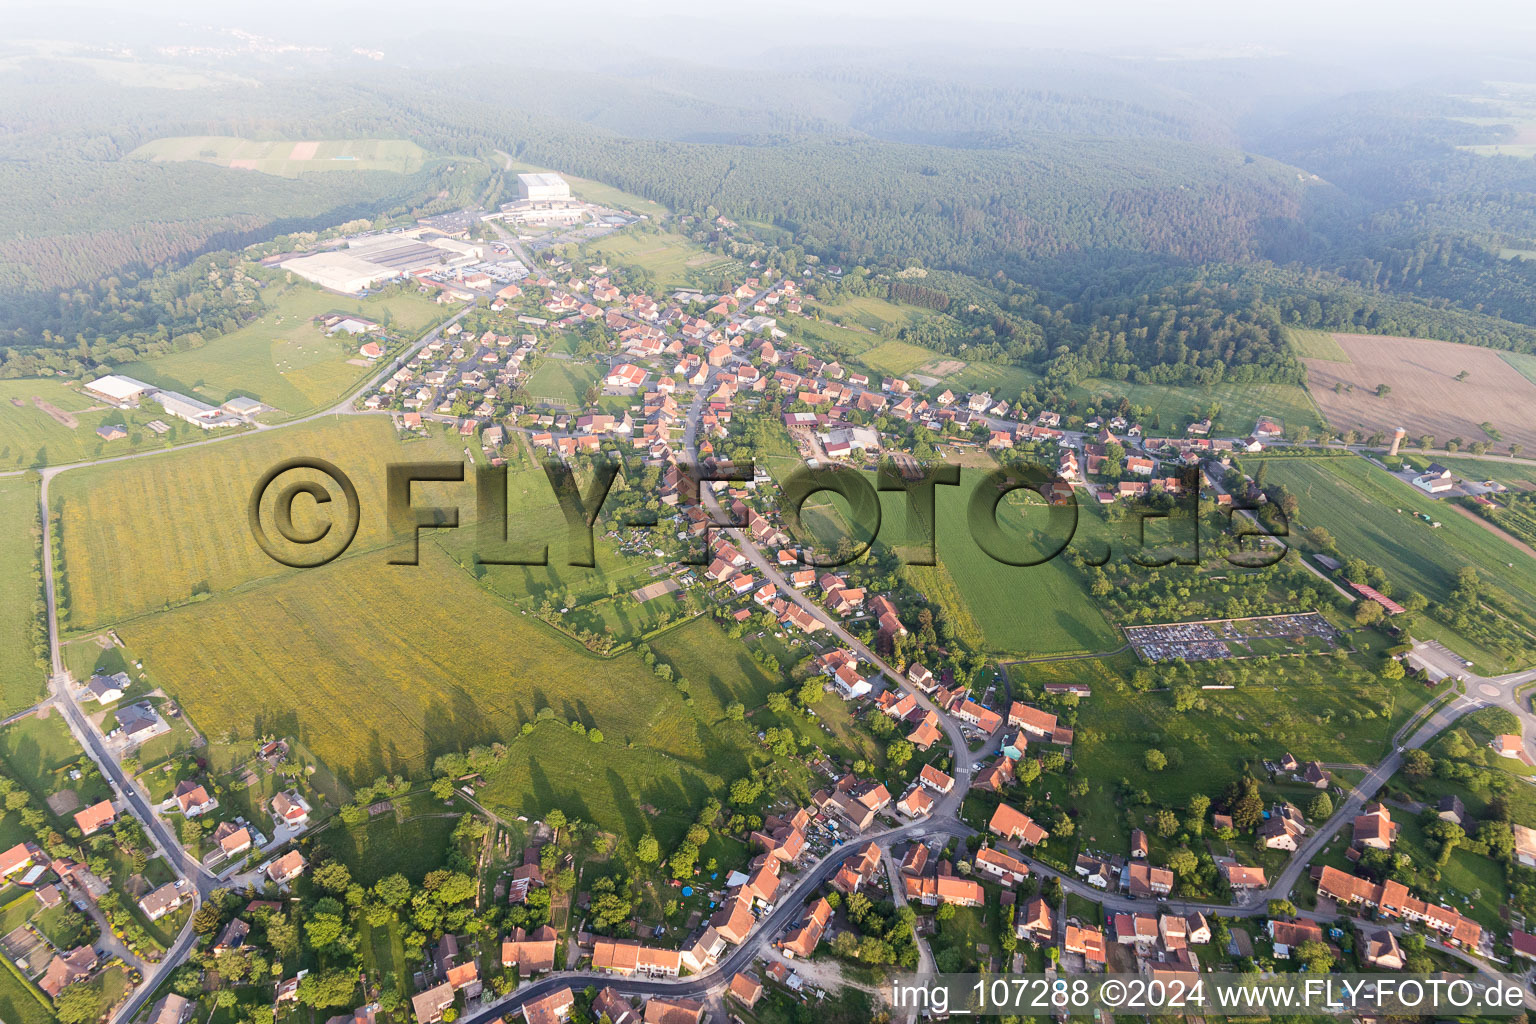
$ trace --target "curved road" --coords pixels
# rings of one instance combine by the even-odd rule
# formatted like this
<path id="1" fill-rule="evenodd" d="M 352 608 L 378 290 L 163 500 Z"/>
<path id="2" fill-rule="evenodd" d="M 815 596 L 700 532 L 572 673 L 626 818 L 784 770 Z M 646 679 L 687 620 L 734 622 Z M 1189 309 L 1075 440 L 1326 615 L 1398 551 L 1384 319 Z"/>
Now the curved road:
<path id="1" fill-rule="evenodd" d="M 943 835 L 965 840 L 975 833 L 958 816 L 978 758 L 994 750 L 997 736 L 972 752 L 958 723 L 915 688 L 912 693 L 923 708 L 936 712 L 954 751 L 955 788 L 938 799 L 929 818 L 846 842 L 807 868 L 773 909 L 760 918 L 751 935 L 710 970 L 681 979 L 623 979 L 593 971 L 564 971 L 546 976 L 467 1016 L 465 1024 L 484 1024 L 515 1011 L 527 1001 L 566 984 L 606 983 L 627 993 L 703 996 L 752 963 L 772 939 L 800 917 L 806 900 L 857 850 L 872 841 L 880 847 L 893 890 L 900 884 L 889 855 L 890 846 L 906 840 Z M 42 468 L 39 501 L 43 533 L 43 569 L 51 663 L 51 696 L 44 702 L 60 709 L 73 732 L 162 853 L 184 878 L 192 878 L 194 901 L 199 903 L 217 884 L 213 876 L 185 852 L 108 750 L 102 737 L 78 706 L 62 663 L 55 600 L 48 490 L 52 478 L 68 470 L 157 456 L 311 422 L 331 415 L 359 413 L 352 405 L 357 396 L 379 385 L 418 351 L 475 308 L 474 302 L 434 328 L 329 409 L 282 423 L 169 448 Z M 1403 751 L 1420 747 L 1465 714 L 1482 707 L 1502 705 L 1528 723 L 1527 736 L 1536 736 L 1536 720 L 1513 693 L 1518 686 L 1536 679 L 1536 670 L 1487 679 L 1459 671 L 1467 681 L 1467 693 L 1441 706 L 1419 723 L 1410 739 L 1370 770 L 1326 823 L 1309 836 L 1268 889 L 1238 906 L 1166 901 L 1157 905 L 1178 912 L 1202 911 L 1235 918 L 1266 914 L 1268 899 L 1288 895 L 1313 857 L 1369 802 L 1402 763 Z M 836 639 L 880 670 L 892 685 L 905 677 L 851 634 L 832 615 L 787 582 L 774 563 L 740 528 L 722 527 L 750 562 L 789 599 L 815 617 Z M 187 957 L 196 938 L 189 921 L 163 958 L 113 1017 L 116 1023 L 131 1018 L 164 977 Z M 1064 889 L 1102 905 L 1107 912 L 1144 910 L 1149 906 L 1090 886 L 1075 877 L 1032 861 L 1034 871 L 1060 879 Z M 684 444 L 690 458 L 697 459 L 696 430 L 713 377 L 695 392 L 686 423 Z M 702 503 L 719 522 L 724 516 L 712 488 L 701 486 Z M 1462 955 L 1481 970 L 1488 968 Z"/>
<path id="2" fill-rule="evenodd" d="M 215 437 L 167 448 L 45 468 L 40 469 L 39 511 L 42 528 L 43 585 L 51 662 L 50 697 L 43 702 L 60 710 L 78 742 L 102 771 L 129 812 L 140 821 L 159 852 L 178 873 L 178 885 L 191 878 L 194 908 L 218 885 L 214 876 L 182 848 L 170 827 L 154 812 L 142 792 L 109 751 L 102 736 L 79 707 L 72 689 L 72 679 L 63 667 L 57 615 L 48 485 L 54 477 L 69 470 L 146 458 L 239 439 L 302 424 L 336 414 L 357 412 L 351 405 L 357 396 L 379 385 L 416 353 L 476 307 L 472 303 L 432 329 L 331 408 L 279 424 Z M 113 1016 L 113 1022 L 129 1021 L 164 978 L 184 960 L 191 950 L 196 938 L 190 917 L 170 948 Z"/>

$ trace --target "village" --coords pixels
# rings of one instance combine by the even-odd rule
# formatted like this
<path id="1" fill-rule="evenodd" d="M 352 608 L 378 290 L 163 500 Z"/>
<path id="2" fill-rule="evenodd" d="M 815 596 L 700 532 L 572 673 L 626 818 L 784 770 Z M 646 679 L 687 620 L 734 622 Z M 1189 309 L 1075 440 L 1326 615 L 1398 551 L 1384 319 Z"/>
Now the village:
<path id="1" fill-rule="evenodd" d="M 67 836 L 44 828 L 0 855 L 0 869 L 27 912 L 4 940 L 12 961 L 53 1000 L 118 970 L 139 989 L 100 1009 L 148 1024 L 189 1024 L 202 989 L 280 967 L 300 920 L 316 952 L 346 940 L 316 938 L 345 902 L 424 922 L 408 951 L 410 1003 L 396 1006 L 373 978 L 364 990 L 377 996 L 327 1024 L 601 1020 L 674 1024 L 749 1019 L 761 999 L 807 1003 L 838 998 L 845 964 L 918 971 L 1119 971 L 1166 981 L 1216 969 L 1323 970 L 1352 961 L 1362 969 L 1526 972 L 1536 938 L 1517 926 L 1498 936 L 1450 903 L 1420 896 L 1382 867 L 1408 818 L 1435 819 L 1471 835 L 1474 823 L 1455 797 L 1429 809 L 1372 798 L 1447 723 L 1435 715 L 1475 710 L 1455 699 L 1403 727 L 1397 752 L 1379 765 L 1335 765 L 1277 750 L 1265 765 L 1272 801 L 1249 791 L 1191 800 L 1185 817 L 1138 823 L 1124 849 L 1083 848 L 1060 796 L 1038 798 L 1033 784 L 1074 785 L 1077 707 L 1095 697 L 1088 684 L 1047 682 L 1031 695 L 936 639 L 913 583 L 866 562 L 816 567 L 815 545 L 784 520 L 779 476 L 754 457 L 754 473 L 704 485 L 691 503 L 686 466 L 731 471 L 757 422 L 784 430 L 799 466 L 915 466 L 919 445 L 962 459 L 1031 459 L 1056 471 L 1042 498 L 1128 508 L 1201 498 L 1217 509 L 1263 506 L 1265 492 L 1230 460 L 1287 444 L 1282 423 L 1260 416 L 1243 436 L 1213 437 L 1209 417 L 1159 437 L 1123 414 L 1083 417 L 947 386 L 922 374 L 878 375 L 844 366 L 801 335 L 830 267 L 786 275 L 755 264 L 734 288 L 654 293 L 626 285 L 621 271 L 550 246 L 532 254 L 510 233 L 488 247 L 468 237 L 482 225 L 601 223 L 604 233 L 636 222 L 629 214 L 575 202 L 557 175 L 522 175 L 522 198 L 492 216 L 437 216 L 413 239 L 378 239 L 281 264 L 335 291 L 356 292 L 405 276 L 454 312 L 446 327 L 407 347 L 381 345 L 376 322 L 349 316 L 321 326 L 350 337 L 378 377 L 354 399 L 355 412 L 387 415 L 404 436 L 451 429 L 471 462 L 604 456 L 654 472 L 668 539 L 615 529 L 608 539 L 663 556 L 636 602 L 690 588 L 728 627 L 780 639 L 807 674 L 792 710 L 813 722 L 823 694 L 887 749 L 884 767 L 807 757 L 820 785 L 807 803 L 759 790 L 728 815 L 720 807 L 697 827 L 731 833 L 738 859 L 705 868 L 671 851 L 672 885 L 692 912 L 666 924 L 597 913 L 613 892 L 569 878 L 577 841 L 562 812 L 508 822 L 477 801 L 480 771 L 438 775 L 427 794 L 397 779 L 344 806 L 317 783 L 318 766 L 291 736 L 266 736 L 222 773 L 193 757 L 156 773 L 138 754 L 184 722 L 164 694 L 145 694 L 132 669 L 78 680 L 58 699 L 85 764 L 96 762 L 98 785 Z M 455 870 L 394 892 L 350 883 L 340 860 L 313 854 L 346 819 L 395 814 L 414 801 L 457 819 Z M 1239 660 L 1270 643 L 1324 656 L 1349 642 L 1325 616 L 1315 612 L 1126 626 L 1123 639 L 1144 664 Z M 97 397 L 126 406 L 146 399 L 206 429 L 252 423 L 260 404 L 217 407 L 113 373 L 87 385 Z M 274 1019 L 311 1019 L 324 978 L 304 972 L 276 978 Z M 947 922 L 983 907 L 1003 915 L 999 947 L 941 944 Z M 39 921 L 65 904 L 92 919 L 102 938 L 58 943 Z M 1426 645 L 1393 657 L 1432 685 L 1469 679 Z M 133 851 L 149 865 L 110 881 L 92 868 L 92 855 Z M 1536 830 L 1509 825 L 1510 858 L 1536 868 Z M 1395 615 L 1405 609 L 1361 579 L 1344 596 Z M 1489 747 L 1501 758 L 1528 758 L 1520 732 L 1498 735 Z M 576 380 L 568 395 L 539 393 L 555 375 Z M 1526 677 L 1487 681 L 1509 697 Z M 1161 770 L 1167 755 L 1151 748 L 1145 769 Z"/>

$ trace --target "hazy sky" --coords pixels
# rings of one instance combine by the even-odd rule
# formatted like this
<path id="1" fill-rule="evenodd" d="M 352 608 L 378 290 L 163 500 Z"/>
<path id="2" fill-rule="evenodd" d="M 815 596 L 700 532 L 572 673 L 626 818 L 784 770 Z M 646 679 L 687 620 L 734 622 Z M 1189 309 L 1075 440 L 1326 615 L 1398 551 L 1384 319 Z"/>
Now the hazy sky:
<path id="1" fill-rule="evenodd" d="M 295 42 L 390 47 L 391 57 L 437 59 L 458 49 L 470 55 L 514 41 L 554 50 L 534 57 L 589 64 L 606 58 L 588 44 L 597 39 L 619 42 L 625 50 L 718 60 L 800 46 L 927 46 L 1023 49 L 1057 48 L 1206 57 L 1275 53 L 1347 63 L 1353 56 L 1432 68 L 1439 60 L 1474 52 L 1520 56 L 1536 49 L 1536 19 L 1528 0 L 1366 0 L 1295 0 L 1248 3 L 1230 0 L 1165 0 L 1156 3 L 1095 0 L 1000 2 L 986 0 L 775 0 L 766 4 L 734 4 L 694 0 L 606 0 L 577 4 L 468 0 L 440 6 L 391 0 L 280 0 L 253 5 L 246 0 L 135 0 L 133 4 L 88 0 L 71 3 L 2 0 L 0 10 L 17 36 L 55 38 L 91 37 L 92 42 L 185 43 L 188 33 L 234 26 Z M 526 49 L 507 58 L 529 59 Z"/>

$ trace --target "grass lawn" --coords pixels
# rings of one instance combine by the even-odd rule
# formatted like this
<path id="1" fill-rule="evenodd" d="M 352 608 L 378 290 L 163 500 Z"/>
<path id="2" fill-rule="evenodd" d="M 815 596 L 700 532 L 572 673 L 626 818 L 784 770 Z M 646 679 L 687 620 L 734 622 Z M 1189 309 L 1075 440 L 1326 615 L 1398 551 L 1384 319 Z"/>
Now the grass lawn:
<path id="1" fill-rule="evenodd" d="M 0 730 L 0 757 L 11 776 L 31 790 L 38 801 L 66 785 L 67 781 L 58 774 L 60 769 L 77 761 L 83 755 L 61 714 L 55 711 L 44 717 L 40 714 L 22 719 Z"/>
<path id="2" fill-rule="evenodd" d="M 238 395 L 253 397 L 280 411 L 269 420 L 303 415 L 335 403 L 374 369 L 370 364 L 354 365 L 360 340 L 344 332 L 329 338 L 311 318 L 335 312 L 359 314 L 384 323 L 396 335 L 412 340 L 443 316 L 440 306 L 414 291 L 392 290 L 360 299 L 328 293 L 305 283 L 269 286 L 264 293 L 267 312 L 254 322 L 198 348 L 147 361 L 122 364 L 117 371 L 150 383 L 185 393 L 216 405 Z M 172 422 L 154 403 L 145 402 L 146 410 Z"/>
<path id="3" fill-rule="evenodd" d="M 1092 777 L 1100 783 L 1075 805 L 1079 834 L 1086 846 L 1120 852 L 1128 836 L 1128 822 L 1113 796 L 1122 781 L 1147 792 L 1154 804 L 1182 810 L 1196 792 L 1217 798 L 1226 784 L 1246 771 L 1264 778 L 1256 762 L 1288 750 L 1303 760 L 1373 763 L 1384 755 L 1395 730 L 1430 694 L 1420 685 L 1358 680 L 1314 659 L 1279 659 L 1267 665 L 1255 663 L 1235 690 L 1201 692 L 1205 707 L 1176 712 L 1167 693 L 1119 692 L 1089 676 L 1095 690 L 1077 709 L 1074 762 L 1092 766 Z M 1156 748 L 1169 759 L 1165 771 L 1149 772 L 1144 763 L 1145 751 Z M 1205 668 L 1189 679 L 1195 686 L 1212 680 L 1219 668 Z M 1033 675 L 1032 666 L 1015 666 L 1015 674 Z M 1042 676 L 1053 682 L 1058 673 Z"/>
<path id="4" fill-rule="evenodd" d="M 1516 616 L 1520 628 L 1536 628 L 1536 561 L 1519 557 L 1502 538 L 1417 492 L 1413 488 L 1360 458 L 1310 459 L 1280 459 L 1268 460 L 1268 483 L 1285 485 L 1299 499 L 1299 528 L 1322 525 L 1333 534 L 1342 553 L 1381 567 L 1393 582 L 1398 601 L 1411 590 L 1421 593 L 1434 605 L 1446 601 L 1456 586 L 1456 573 L 1463 565 L 1475 567 L 1481 578 L 1486 601 L 1497 595 L 1502 612 Z M 1504 655 L 1471 636 L 1464 636 L 1429 615 L 1419 616 L 1416 632 L 1444 640 L 1476 661 L 1480 674 L 1510 670 Z M 1291 523 L 1291 544 L 1307 547 L 1296 522 Z M 1438 529 L 1413 516 L 1419 511 L 1442 523 Z"/>
<path id="5" fill-rule="evenodd" d="M 35 921 L 38 928 L 60 949 L 68 950 L 87 941 L 92 941 L 99 932 L 92 921 L 66 900 L 39 913 Z"/>
<path id="6" fill-rule="evenodd" d="M 5 523 L 0 535 L 0 717 L 30 706 L 42 697 L 46 684 L 46 671 L 38 666 L 33 648 L 31 632 L 36 620 L 34 610 L 41 597 L 41 585 L 36 579 L 39 538 L 37 530 L 37 482 L 30 476 L 0 479 L 0 522 Z"/>
<path id="7" fill-rule="evenodd" d="M 1326 331 L 1297 328 L 1284 328 L 1284 335 L 1298 357 L 1348 363 L 1350 359 L 1331 333 Z"/>
<path id="8" fill-rule="evenodd" d="M 13 964 L 7 959 L 4 965 L 0 967 L 0 1018 L 11 1024 L 52 1024 L 54 1016 L 42 993 L 20 976 Z"/>
<path id="9" fill-rule="evenodd" d="M 958 391 L 962 389 L 968 392 L 988 392 L 999 400 L 1016 401 L 1024 389 L 1039 382 L 1042 378 L 1032 371 L 1019 366 L 971 363 L 962 370 L 947 379 L 947 383 Z"/>
<path id="10" fill-rule="evenodd" d="M 1106 651 L 1119 645 L 1119 639 L 1063 555 L 1034 566 L 1013 566 L 993 559 L 977 542 L 967 525 L 972 490 L 984 475 L 980 469 L 964 468 L 959 486 L 936 488 L 937 546 L 940 567 L 908 569 L 919 588 L 940 602 L 958 623 L 973 620 L 983 635 L 985 647 L 995 651 L 1034 655 Z M 1032 506 L 1030 513 L 1010 516 L 1011 502 L 998 511 L 1006 542 L 1037 554 L 1042 550 L 1027 522 L 1043 522 L 1043 507 Z M 888 493 L 881 535 L 900 538 L 905 519 L 903 495 Z M 1102 512 L 1082 510 L 1074 547 L 1101 533 Z M 957 592 L 965 610 L 954 609 L 951 589 Z M 942 577 L 946 572 L 954 587 L 948 587 Z"/>
<path id="11" fill-rule="evenodd" d="M 5 934 L 29 922 L 39 905 L 31 890 L 24 890 L 0 908 L 0 934 Z"/>
<path id="12" fill-rule="evenodd" d="M 882 342 L 859 355 L 858 360 L 873 370 L 885 375 L 904 376 L 932 361 L 945 358 L 942 353 L 905 342 L 892 340 Z"/>
<path id="13" fill-rule="evenodd" d="M 790 316 L 784 319 L 781 325 L 790 335 L 791 339 L 804 339 L 813 343 L 808 346 L 814 351 L 819 351 L 818 346 L 825 348 L 825 356 L 843 359 L 858 359 L 861 355 L 881 342 L 880 336 L 858 326 L 840 326 L 827 321 Z"/>
<path id="14" fill-rule="evenodd" d="M 403 996 L 408 994 L 407 984 L 410 973 L 407 967 L 400 927 L 397 922 L 392 922 L 385 927 L 375 928 L 364 923 L 362 927 L 364 940 L 361 947 L 364 965 L 369 972 L 370 978 L 382 980 L 386 975 L 392 975 L 396 987 Z"/>
<path id="15" fill-rule="evenodd" d="M 477 797 L 488 807 L 513 816 L 539 817 L 556 806 L 572 817 L 590 821 L 632 843 L 648 833 L 656 834 L 665 849 L 679 840 L 692 822 L 697 809 L 710 794 L 723 795 L 723 786 L 747 769 L 742 751 L 750 741 L 744 729 L 696 730 L 691 750 L 674 743 L 673 749 L 616 742 L 610 736 L 600 747 L 554 722 L 540 722 L 531 734 L 514 742 L 503 765 Z"/>
<path id="16" fill-rule="evenodd" d="M 822 316 L 842 324 L 856 323 L 871 331 L 876 331 L 889 326 L 900 327 L 911 326 L 925 320 L 943 316 L 930 308 L 895 302 L 883 297 L 872 295 L 855 296 L 850 294 L 835 304 L 816 303 Z"/>
<path id="17" fill-rule="evenodd" d="M 557 359 L 546 357 L 527 381 L 524 388 L 535 403 L 575 405 L 583 403 L 586 390 L 601 379 L 602 371 L 596 364 Z"/>
<path id="18" fill-rule="evenodd" d="M 316 841 L 327 847 L 348 866 L 354 879 L 368 886 L 391 873 L 400 872 L 418 884 L 425 874 L 444 865 L 449 841 L 460 815 L 471 810 L 463 800 L 457 799 L 451 807 L 424 795 L 393 799 L 394 809 L 371 818 L 362 824 L 350 827 L 336 817 Z"/>
<path id="19" fill-rule="evenodd" d="M 262 436 L 124 463 L 67 472 L 53 481 L 50 497 L 64 553 L 63 583 L 69 612 L 65 628 L 84 629 L 140 615 L 263 578 L 294 573 L 265 555 L 251 535 L 246 509 L 254 484 L 274 465 L 297 454 L 328 459 L 355 481 L 360 497 L 361 524 L 349 553 L 369 550 L 387 539 L 385 508 L 385 466 L 389 461 L 461 459 L 462 444 L 440 432 L 425 440 L 400 442 L 385 418 L 340 416 Z M 413 501 L 419 506 L 463 503 L 470 517 L 474 506 L 472 483 L 413 486 Z M 295 502 L 295 524 L 308 531 L 321 521 L 310 498 Z M 308 471 L 296 471 L 281 478 L 284 484 L 304 477 Z"/>
<path id="20" fill-rule="evenodd" d="M 946 921 L 938 921 L 936 933 L 930 937 L 931 950 L 940 973 L 965 973 L 974 972 L 1000 952 L 998 933 L 1000 910 L 991 892 L 984 907 L 957 907 L 953 917 Z"/>
<path id="21" fill-rule="evenodd" d="M 681 235 L 665 231 L 643 231 L 632 229 L 611 235 L 587 246 L 584 251 L 588 260 L 603 260 L 610 264 L 636 267 L 648 274 L 653 286 L 667 290 L 741 277 L 745 269 L 740 261 L 709 252 Z"/>
<path id="22" fill-rule="evenodd" d="M 1454 456 L 1429 458 L 1415 452 L 1406 452 L 1414 463 L 1437 462 L 1449 468 L 1459 477 L 1474 481 L 1493 480 L 1506 486 L 1518 489 L 1530 489 L 1536 485 L 1536 465 L 1523 464 L 1471 458 L 1458 458 Z"/>

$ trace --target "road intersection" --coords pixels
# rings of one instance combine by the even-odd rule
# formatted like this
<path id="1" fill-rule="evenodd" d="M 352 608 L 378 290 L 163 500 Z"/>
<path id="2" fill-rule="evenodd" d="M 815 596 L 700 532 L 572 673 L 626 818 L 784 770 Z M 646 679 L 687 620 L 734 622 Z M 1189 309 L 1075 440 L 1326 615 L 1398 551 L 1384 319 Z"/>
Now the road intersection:
<path id="1" fill-rule="evenodd" d="M 563 971 L 545 976 L 466 1015 L 467 1024 L 483 1024 L 513 1012 L 526 1001 L 572 982 L 612 984 L 627 994 L 701 996 L 717 990 L 767 951 L 772 940 L 799 917 L 804 905 L 853 853 L 873 841 L 880 849 L 893 890 L 901 885 L 889 852 L 901 843 L 934 837 L 964 841 L 977 834 L 960 818 L 960 808 L 978 763 L 997 750 L 997 734 L 973 751 L 959 723 L 914 687 L 913 694 L 920 706 L 936 712 L 954 753 L 954 789 L 939 797 L 927 818 L 878 831 L 843 844 L 800 870 L 788 892 L 759 920 L 747 939 L 709 970 L 684 978 L 621 979 L 591 971 Z M 1266 914 L 1268 899 L 1288 896 L 1308 865 L 1401 767 L 1404 752 L 1424 745 L 1463 716 L 1484 707 L 1501 706 L 1520 717 L 1528 737 L 1536 736 L 1536 720 L 1516 690 L 1536 679 L 1536 670 L 1489 678 L 1474 676 L 1463 663 L 1447 674 L 1462 677 L 1464 691 L 1410 724 L 1412 733 L 1355 785 L 1330 820 L 1308 837 L 1267 890 L 1240 907 L 1173 900 L 1159 905 L 1176 912 L 1202 912 L 1230 917 L 1252 917 Z M 79 742 L 107 777 L 124 803 L 199 903 L 219 885 L 214 876 L 181 848 L 173 831 L 155 812 L 135 782 L 128 777 L 78 703 L 72 679 L 62 663 L 51 557 L 42 559 L 51 665 L 50 694 L 43 703 L 62 713 Z M 68 470 L 149 457 L 280 429 L 338 414 L 366 414 L 355 408 L 355 398 L 378 385 L 416 353 L 474 308 L 473 304 L 432 329 L 334 407 L 295 420 L 161 450 L 131 454 L 41 469 L 40 499 L 45 552 L 52 550 L 48 493 L 50 480 Z M 903 674 L 846 630 L 837 619 L 788 582 L 770 557 L 738 526 L 718 527 L 781 594 L 817 619 L 829 634 L 883 674 L 882 686 L 899 684 Z M 114 1024 L 131 1019 L 155 990 L 190 954 L 197 938 L 189 920 L 161 961 L 149 968 L 143 982 L 113 1017 Z M 1041 863 L 1029 862 L 1035 873 L 1059 879 L 1064 890 L 1102 905 L 1107 914 L 1146 908 L 1119 893 L 1107 892 Z M 697 389 L 685 426 L 685 450 L 696 460 L 698 429 L 709 387 Z M 713 491 L 706 484 L 701 499 L 717 523 L 728 522 Z M 1416 645 L 1415 651 L 1435 665 L 1443 657 L 1438 650 Z M 1447 950 L 1487 972 L 1489 967 L 1457 951 Z"/>

